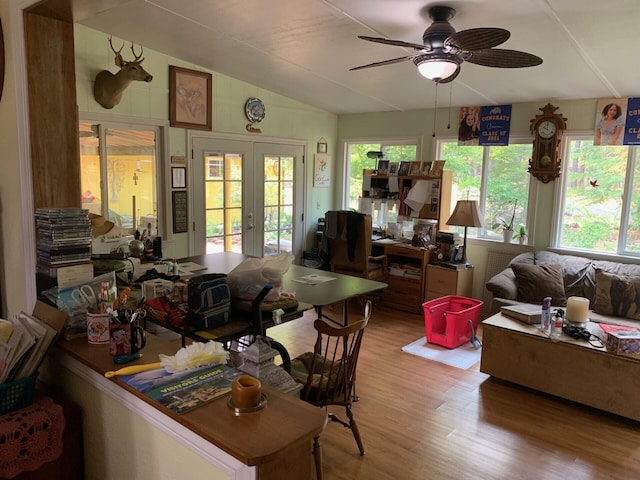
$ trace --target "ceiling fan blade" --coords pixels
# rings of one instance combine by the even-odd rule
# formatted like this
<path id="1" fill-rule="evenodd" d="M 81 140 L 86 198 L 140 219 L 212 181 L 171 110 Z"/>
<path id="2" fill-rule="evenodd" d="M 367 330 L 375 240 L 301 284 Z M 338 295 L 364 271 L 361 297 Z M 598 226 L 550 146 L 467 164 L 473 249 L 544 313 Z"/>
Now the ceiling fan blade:
<path id="1" fill-rule="evenodd" d="M 471 57 L 465 61 L 489 67 L 504 68 L 520 68 L 540 65 L 543 61 L 541 58 L 525 52 L 505 49 L 487 49 L 483 50 L 473 51 Z"/>
<path id="2" fill-rule="evenodd" d="M 492 48 L 505 42 L 510 36 L 510 31 L 499 28 L 475 28 L 460 31 L 449 36 L 444 42 L 444 46 L 455 46 L 462 50 L 469 51 L 482 50 Z"/>
<path id="3" fill-rule="evenodd" d="M 350 71 L 353 71 L 368 68 L 392 64 L 397 63 L 404 61 L 413 59 L 416 56 L 412 55 L 410 56 L 406 56 L 373 63 L 356 67 L 350 68 Z"/>
<path id="4" fill-rule="evenodd" d="M 410 48 L 420 51 L 428 51 L 431 49 L 423 45 L 416 44 L 397 40 L 392 40 L 384 38 L 376 37 L 362 36 L 358 36 L 358 38 L 368 41 L 390 45 L 403 47 Z"/>

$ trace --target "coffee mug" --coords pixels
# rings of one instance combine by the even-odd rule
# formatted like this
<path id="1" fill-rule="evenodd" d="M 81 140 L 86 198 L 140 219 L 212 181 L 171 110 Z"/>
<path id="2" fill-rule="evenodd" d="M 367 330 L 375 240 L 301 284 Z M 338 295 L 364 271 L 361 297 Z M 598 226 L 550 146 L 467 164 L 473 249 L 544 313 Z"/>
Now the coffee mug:
<path id="1" fill-rule="evenodd" d="M 117 317 L 111 317 L 109 325 L 110 354 L 116 357 L 124 356 L 134 354 L 140 351 L 146 344 L 146 335 L 144 329 L 135 322 L 119 322 Z"/>
<path id="2" fill-rule="evenodd" d="M 99 314 L 88 312 L 86 317 L 88 342 L 92 344 L 104 344 L 109 343 L 109 314 L 105 313 Z"/>

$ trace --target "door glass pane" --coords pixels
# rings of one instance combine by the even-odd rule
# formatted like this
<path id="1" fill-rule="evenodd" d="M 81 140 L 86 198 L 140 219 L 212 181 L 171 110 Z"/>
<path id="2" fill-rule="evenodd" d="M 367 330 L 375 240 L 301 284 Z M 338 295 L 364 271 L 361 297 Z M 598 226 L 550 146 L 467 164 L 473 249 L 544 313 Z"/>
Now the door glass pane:
<path id="1" fill-rule="evenodd" d="M 633 153 L 635 157 L 633 173 L 633 182 L 631 186 L 631 197 L 628 223 L 629 227 L 626 233 L 626 241 L 625 250 L 631 252 L 637 253 L 640 252 L 640 160 L 638 157 L 639 148 L 634 148 Z"/>
<path id="2" fill-rule="evenodd" d="M 242 189 L 242 155 L 234 153 L 212 153 L 204 156 L 205 186 L 205 216 L 206 254 L 228 251 L 242 253 L 242 213 L 241 209 Z"/>
<path id="3" fill-rule="evenodd" d="M 264 177 L 265 181 L 264 194 L 264 255 L 274 255 L 281 252 L 291 252 L 292 248 L 293 213 L 293 203 L 294 193 L 293 189 L 294 167 L 294 157 L 280 156 L 265 156 L 264 161 Z"/>

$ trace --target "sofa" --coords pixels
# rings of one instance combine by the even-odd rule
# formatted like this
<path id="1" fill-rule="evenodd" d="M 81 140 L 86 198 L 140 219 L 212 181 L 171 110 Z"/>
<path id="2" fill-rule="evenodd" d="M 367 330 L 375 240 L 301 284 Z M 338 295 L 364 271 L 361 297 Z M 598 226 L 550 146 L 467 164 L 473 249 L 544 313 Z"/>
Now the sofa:
<path id="1" fill-rule="evenodd" d="M 590 300 L 589 320 L 595 322 L 634 327 L 640 327 L 640 264 L 633 264 L 591 259 L 579 256 L 560 254 L 548 251 L 534 251 L 521 254 L 512 259 L 508 267 L 488 280 L 485 286 L 492 295 L 491 314 L 499 312 L 501 306 L 525 303 L 542 306 L 543 297 L 552 296 L 552 312 L 557 307 L 564 307 L 568 298 L 572 296 L 584 297 Z"/>

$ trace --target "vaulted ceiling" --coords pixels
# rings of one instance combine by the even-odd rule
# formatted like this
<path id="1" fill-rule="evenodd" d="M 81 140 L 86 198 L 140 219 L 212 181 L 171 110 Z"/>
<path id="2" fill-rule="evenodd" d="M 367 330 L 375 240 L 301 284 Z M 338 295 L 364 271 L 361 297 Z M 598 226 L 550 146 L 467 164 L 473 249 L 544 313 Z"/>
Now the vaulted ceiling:
<path id="1" fill-rule="evenodd" d="M 457 31 L 479 27 L 500 27 L 511 31 L 511 37 L 499 47 L 529 52 L 544 59 L 541 66 L 518 69 L 491 68 L 464 62 L 459 76 L 450 84 L 440 84 L 437 89 L 439 104 L 466 105 L 482 105 L 572 99 L 640 96 L 640 69 L 634 54 L 640 17 L 640 2 L 636 0 L 470 0 L 442 2 L 416 0 L 72 0 L 74 21 L 95 29 L 289 97 L 338 114 L 386 111 L 400 111 L 434 107 L 437 85 L 421 76 L 411 61 L 350 72 L 352 67 L 412 54 L 410 49 L 359 40 L 358 34 L 422 44 L 422 33 L 431 23 L 426 11 L 429 6 L 446 5 L 457 9 L 451 23 Z"/>

